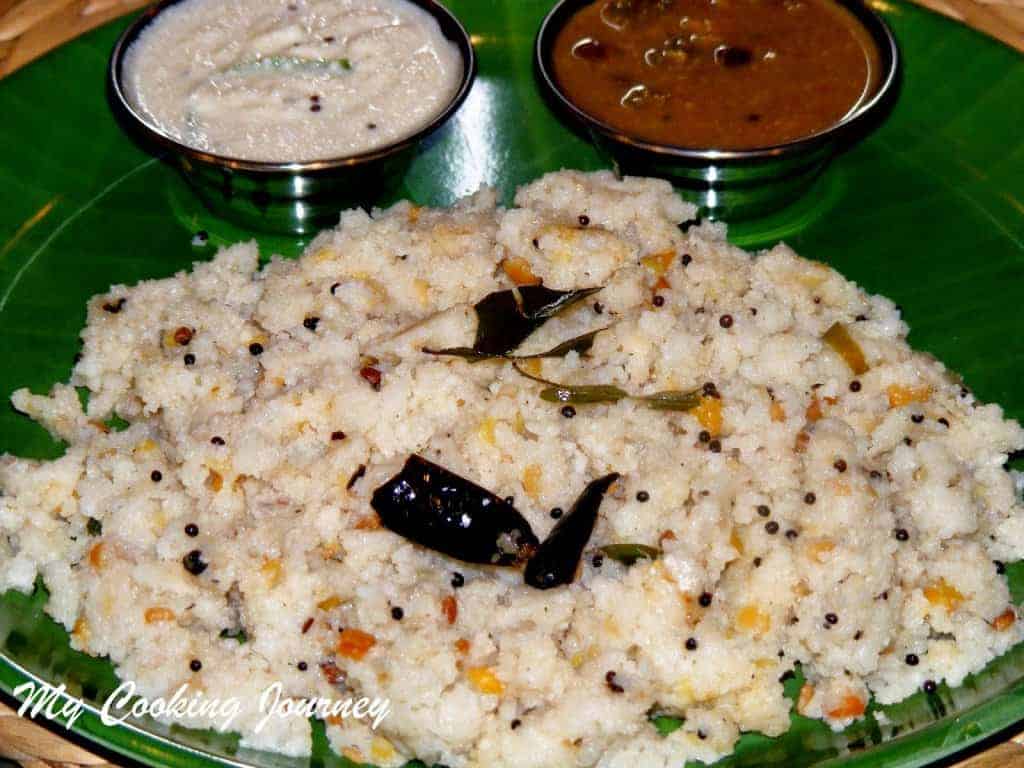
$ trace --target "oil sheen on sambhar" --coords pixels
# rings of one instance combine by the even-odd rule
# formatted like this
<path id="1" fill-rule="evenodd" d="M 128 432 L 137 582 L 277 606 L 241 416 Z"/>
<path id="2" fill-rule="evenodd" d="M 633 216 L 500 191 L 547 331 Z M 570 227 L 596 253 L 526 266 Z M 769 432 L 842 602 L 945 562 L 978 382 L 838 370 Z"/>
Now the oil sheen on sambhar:
<path id="1" fill-rule="evenodd" d="M 655 143 L 692 148 L 747 149 L 777 145 L 813 134 L 836 124 L 877 90 L 880 57 L 871 36 L 851 12 L 832 0 L 599 0 L 576 11 L 556 37 L 553 53 L 554 73 L 560 88 L 571 101 L 594 118 L 630 136 Z"/>

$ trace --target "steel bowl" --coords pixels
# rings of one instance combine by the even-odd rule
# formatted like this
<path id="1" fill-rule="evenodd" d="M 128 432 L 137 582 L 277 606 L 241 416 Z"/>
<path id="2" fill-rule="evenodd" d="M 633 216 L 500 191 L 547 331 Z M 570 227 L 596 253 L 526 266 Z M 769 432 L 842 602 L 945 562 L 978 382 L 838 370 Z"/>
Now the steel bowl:
<path id="1" fill-rule="evenodd" d="M 802 195 L 834 155 L 869 133 L 888 113 L 899 89 L 900 55 L 894 36 L 885 21 L 861 0 L 837 0 L 863 24 L 877 47 L 882 69 L 875 92 L 842 120 L 824 130 L 784 144 L 743 150 L 675 146 L 650 142 L 628 135 L 584 111 L 563 93 L 554 74 L 552 55 L 557 33 L 576 12 L 596 0 L 560 0 L 546 16 L 536 36 L 534 56 L 535 73 L 549 105 L 574 125 L 582 128 L 621 174 L 656 176 L 670 180 L 710 218 L 734 220 L 756 217 L 779 209 Z"/>
<path id="2" fill-rule="evenodd" d="M 108 67 L 108 91 L 113 110 L 122 127 L 146 149 L 160 154 L 179 168 L 203 203 L 215 214 L 247 228 L 280 233 L 305 234 L 335 224 L 341 209 L 359 206 L 368 207 L 396 190 L 418 144 L 443 126 L 453 116 L 470 91 L 477 72 L 477 60 L 469 34 L 455 16 L 436 0 L 408 0 L 430 13 L 438 23 L 443 35 L 457 46 L 464 64 L 460 85 L 447 107 L 423 128 L 393 144 L 355 155 L 302 162 L 260 162 L 218 155 L 187 146 L 154 127 L 132 106 L 122 86 L 123 64 L 126 51 L 144 29 L 167 8 L 183 0 L 165 0 L 145 12 L 124 31 L 113 48 Z"/>

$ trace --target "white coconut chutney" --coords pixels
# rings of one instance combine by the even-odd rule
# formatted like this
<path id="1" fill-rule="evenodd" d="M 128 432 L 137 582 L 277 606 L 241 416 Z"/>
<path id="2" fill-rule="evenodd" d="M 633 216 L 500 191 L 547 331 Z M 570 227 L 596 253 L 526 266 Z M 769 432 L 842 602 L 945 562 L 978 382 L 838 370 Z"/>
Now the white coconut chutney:
<path id="1" fill-rule="evenodd" d="M 444 37 L 436 20 L 425 10 L 405 0 L 185 0 L 166 9 L 144 29 L 126 53 L 122 78 L 128 100 L 147 122 L 175 140 L 204 151 L 253 161 L 294 162 L 349 156 L 392 144 L 422 129 L 450 103 L 461 82 L 464 65 L 457 47 Z"/>

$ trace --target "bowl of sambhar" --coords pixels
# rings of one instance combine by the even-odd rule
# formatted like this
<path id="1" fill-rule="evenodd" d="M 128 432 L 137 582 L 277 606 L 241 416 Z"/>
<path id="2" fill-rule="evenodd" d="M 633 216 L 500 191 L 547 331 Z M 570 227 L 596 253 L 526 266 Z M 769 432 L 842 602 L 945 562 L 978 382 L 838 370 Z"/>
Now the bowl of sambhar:
<path id="1" fill-rule="evenodd" d="M 710 217 L 734 220 L 767 214 L 799 198 L 836 152 L 863 137 L 885 115 L 897 92 L 900 58 L 895 39 L 885 22 L 861 0 L 562 0 L 551 10 L 538 31 L 535 47 L 535 70 L 549 100 L 558 111 L 587 131 L 622 173 L 668 177 Z"/>

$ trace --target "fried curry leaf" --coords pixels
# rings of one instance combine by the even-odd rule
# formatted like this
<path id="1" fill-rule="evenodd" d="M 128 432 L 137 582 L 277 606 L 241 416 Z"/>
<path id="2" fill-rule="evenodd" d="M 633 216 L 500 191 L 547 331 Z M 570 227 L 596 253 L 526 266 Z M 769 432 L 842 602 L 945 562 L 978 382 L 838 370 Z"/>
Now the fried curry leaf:
<path id="1" fill-rule="evenodd" d="M 620 543 L 602 546 L 598 549 L 607 557 L 627 565 L 632 565 L 641 559 L 647 559 L 654 560 L 661 556 L 662 552 L 659 548 L 642 544 L 630 543 Z"/>
<path id="2" fill-rule="evenodd" d="M 644 396 L 634 396 L 614 385 L 570 385 L 560 384 L 529 373 L 517 365 L 514 365 L 515 370 L 524 377 L 548 386 L 540 392 L 540 397 L 545 401 L 558 404 L 582 404 L 613 403 L 629 398 L 642 402 L 654 410 L 688 411 L 700 405 L 701 397 L 699 391 L 688 391 L 668 390 Z"/>
<path id="3" fill-rule="evenodd" d="M 478 353 L 493 355 L 503 355 L 511 353 L 549 318 L 602 289 L 598 287 L 569 291 L 559 291 L 539 286 L 524 286 L 516 289 L 491 293 L 474 306 L 479 321 L 472 349 Z"/>
<path id="4" fill-rule="evenodd" d="M 485 353 L 469 347 L 459 347 L 436 350 L 424 348 L 422 352 L 433 355 L 452 356 L 460 357 L 471 363 L 497 359 L 514 360 L 522 360 L 565 357 L 569 353 L 574 351 L 582 355 L 590 350 L 597 334 L 605 329 L 598 329 L 576 337 L 572 338 L 559 344 L 548 351 L 529 355 L 517 355 Z"/>
<path id="5" fill-rule="evenodd" d="M 539 286 L 524 286 L 517 289 L 519 296 L 519 302 L 522 314 L 526 317 L 537 319 L 546 319 L 558 314 L 570 306 L 601 290 L 601 286 L 569 291 L 561 291 Z"/>
<path id="6" fill-rule="evenodd" d="M 616 386 L 604 385 L 554 385 L 541 391 L 540 396 L 545 401 L 554 403 L 571 404 L 611 403 L 630 397 L 628 393 Z"/>
<path id="7" fill-rule="evenodd" d="M 545 590 L 561 585 L 569 584 L 574 580 L 581 556 L 591 536 L 604 495 L 618 477 L 619 473 L 611 473 L 592 482 L 587 486 L 568 512 L 558 523 L 528 562 L 525 569 L 524 578 L 528 585 Z"/>
<path id="8" fill-rule="evenodd" d="M 226 73 L 244 75 L 280 70 L 315 73 L 334 73 L 352 69 L 352 63 L 348 58 L 330 59 L 311 58 L 292 56 L 267 56 L 240 63 L 230 68 Z"/>
<path id="9" fill-rule="evenodd" d="M 400 472 L 374 491 L 371 504 L 385 527 L 413 542 L 466 562 L 505 566 L 518 565 L 527 560 L 537 548 L 538 541 L 526 519 L 510 504 L 489 491 L 454 473 L 417 455 L 411 455 Z"/>
<path id="10" fill-rule="evenodd" d="M 650 408 L 657 410 L 688 411 L 699 406 L 702 397 L 698 391 L 692 391 L 686 392 L 682 391 L 668 390 L 637 398 L 642 401 Z"/>
<path id="11" fill-rule="evenodd" d="M 636 400 L 655 410 L 688 411 L 698 406 L 700 402 L 699 392 L 665 391 L 646 396 L 632 396 L 617 386 L 609 385 L 571 385 L 553 384 L 541 391 L 540 398 L 548 402 L 566 404 L 581 404 L 614 403 L 627 398 Z"/>
<path id="12" fill-rule="evenodd" d="M 546 358 L 563 358 L 571 352 L 576 352 L 581 355 L 586 354 L 592 348 L 596 335 L 607 328 L 601 328 L 564 341 L 547 351 L 528 355 L 516 356 L 515 359 L 524 360 Z"/>

